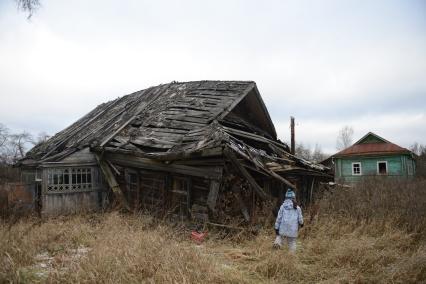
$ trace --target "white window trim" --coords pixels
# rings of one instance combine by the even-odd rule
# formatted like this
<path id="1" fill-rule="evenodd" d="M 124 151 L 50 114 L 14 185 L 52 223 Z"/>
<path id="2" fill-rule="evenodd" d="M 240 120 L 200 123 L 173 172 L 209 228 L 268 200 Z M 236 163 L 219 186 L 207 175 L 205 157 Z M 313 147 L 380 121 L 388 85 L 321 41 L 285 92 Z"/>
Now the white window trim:
<path id="1" fill-rule="evenodd" d="M 358 176 L 362 175 L 362 167 L 361 162 L 353 162 L 352 165 L 351 169 L 352 171 L 352 175 Z M 358 164 L 360 169 L 360 172 L 359 173 L 355 173 L 354 170 L 354 165 L 357 164 Z"/>
<path id="2" fill-rule="evenodd" d="M 377 161 L 377 175 L 388 175 L 388 162 L 386 161 Z M 386 165 L 386 173 L 384 174 L 380 174 L 379 169 L 379 164 L 381 163 L 385 163 Z"/>

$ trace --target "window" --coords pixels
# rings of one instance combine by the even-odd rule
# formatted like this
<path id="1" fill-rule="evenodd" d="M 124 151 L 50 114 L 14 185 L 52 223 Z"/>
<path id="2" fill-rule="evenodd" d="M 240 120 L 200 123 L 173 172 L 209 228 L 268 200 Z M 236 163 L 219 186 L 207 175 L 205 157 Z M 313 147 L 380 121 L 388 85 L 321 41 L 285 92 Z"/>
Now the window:
<path id="1" fill-rule="evenodd" d="M 382 175 L 386 175 L 388 173 L 387 168 L 387 161 L 378 161 L 377 164 L 377 174 Z"/>
<path id="2" fill-rule="evenodd" d="M 92 187 L 92 168 L 60 168 L 56 169 L 47 169 L 47 192 L 68 192 L 86 190 L 90 190 Z"/>
<path id="3" fill-rule="evenodd" d="M 355 162 L 357 163 L 352 163 L 352 175 L 361 175 L 362 173 L 361 167 L 361 163 L 359 162 Z"/>

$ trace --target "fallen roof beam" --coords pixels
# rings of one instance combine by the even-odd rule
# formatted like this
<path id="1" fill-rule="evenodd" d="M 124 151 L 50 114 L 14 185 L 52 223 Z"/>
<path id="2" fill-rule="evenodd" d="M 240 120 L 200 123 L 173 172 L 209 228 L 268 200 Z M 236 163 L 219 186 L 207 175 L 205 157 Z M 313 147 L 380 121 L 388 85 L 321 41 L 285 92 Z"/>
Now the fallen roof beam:
<path id="1" fill-rule="evenodd" d="M 259 142 L 262 142 L 268 144 L 272 144 L 276 146 L 284 149 L 285 145 L 279 143 L 259 135 L 240 130 L 239 130 L 221 125 L 221 129 L 222 128 L 227 132 L 241 137 L 245 137 L 249 139 L 255 140 Z"/>
<path id="2" fill-rule="evenodd" d="M 96 153 L 95 155 L 96 159 L 107 182 L 118 201 L 123 205 L 123 207 L 129 211 L 131 211 L 131 209 L 126 199 L 125 198 L 123 193 L 117 181 L 116 180 L 114 175 L 112 171 L 107 163 L 100 154 Z"/>
<path id="3" fill-rule="evenodd" d="M 169 161 L 190 159 L 197 158 L 201 158 L 218 156 L 222 156 L 222 147 L 215 147 L 192 151 L 171 152 L 145 153 L 141 151 L 135 151 L 116 148 L 110 147 L 105 147 L 104 151 L 107 153 L 113 153 L 129 155 L 143 158 L 159 160 L 160 161 Z M 96 152 L 102 152 L 102 149 L 98 147 L 91 149 Z"/>
<path id="4" fill-rule="evenodd" d="M 222 167 L 195 167 L 182 165 L 178 165 L 171 163 L 166 164 L 156 160 L 138 157 L 120 154 L 114 153 L 105 153 L 105 158 L 114 163 L 121 165 L 126 165 L 132 167 L 140 168 L 157 171 L 163 171 L 183 174 L 186 175 L 202 177 L 209 179 L 220 179 L 222 176 Z"/>
<path id="5" fill-rule="evenodd" d="M 261 164 L 262 163 L 257 163 L 258 168 L 263 170 L 263 171 L 269 175 L 278 179 L 287 185 L 293 188 L 296 188 L 294 184 L 290 182 L 286 179 L 281 176 L 270 170 L 266 167 Z M 247 155 L 238 149 L 235 149 L 235 147 L 231 148 L 229 149 L 231 149 L 239 154 L 239 155 L 252 163 L 254 163 Z M 237 164 L 241 165 L 240 164 L 240 163 Z M 238 160 L 236 161 L 238 162 Z"/>
<path id="6" fill-rule="evenodd" d="M 255 180 L 245 168 L 246 167 L 242 166 L 233 152 L 233 151 L 228 148 L 224 150 L 224 153 L 235 167 L 236 167 L 247 180 L 253 188 L 253 189 L 262 199 L 267 200 L 268 196 L 264 191 L 257 183 Z"/>

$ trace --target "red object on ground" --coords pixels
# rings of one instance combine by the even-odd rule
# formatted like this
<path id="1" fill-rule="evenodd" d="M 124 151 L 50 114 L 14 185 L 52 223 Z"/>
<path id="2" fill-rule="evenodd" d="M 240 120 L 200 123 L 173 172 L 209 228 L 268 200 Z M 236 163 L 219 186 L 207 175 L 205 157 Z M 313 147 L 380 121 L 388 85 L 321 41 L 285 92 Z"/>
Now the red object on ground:
<path id="1" fill-rule="evenodd" d="M 195 243 L 200 244 L 202 243 L 207 235 L 207 232 L 203 233 L 195 232 L 197 231 L 192 231 L 191 236 L 191 238 Z"/>

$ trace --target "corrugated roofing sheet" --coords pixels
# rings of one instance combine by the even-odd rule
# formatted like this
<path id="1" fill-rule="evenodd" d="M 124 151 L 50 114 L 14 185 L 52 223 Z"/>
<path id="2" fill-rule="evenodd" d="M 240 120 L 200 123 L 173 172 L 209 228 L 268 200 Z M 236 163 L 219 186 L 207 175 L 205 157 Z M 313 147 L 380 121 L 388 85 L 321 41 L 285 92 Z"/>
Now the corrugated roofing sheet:
<path id="1" fill-rule="evenodd" d="M 335 156 L 359 155 L 364 155 L 370 154 L 370 155 L 386 153 L 410 153 L 409 149 L 404 148 L 392 143 L 368 143 L 364 144 L 357 144 L 343 150 L 334 155 Z"/>

